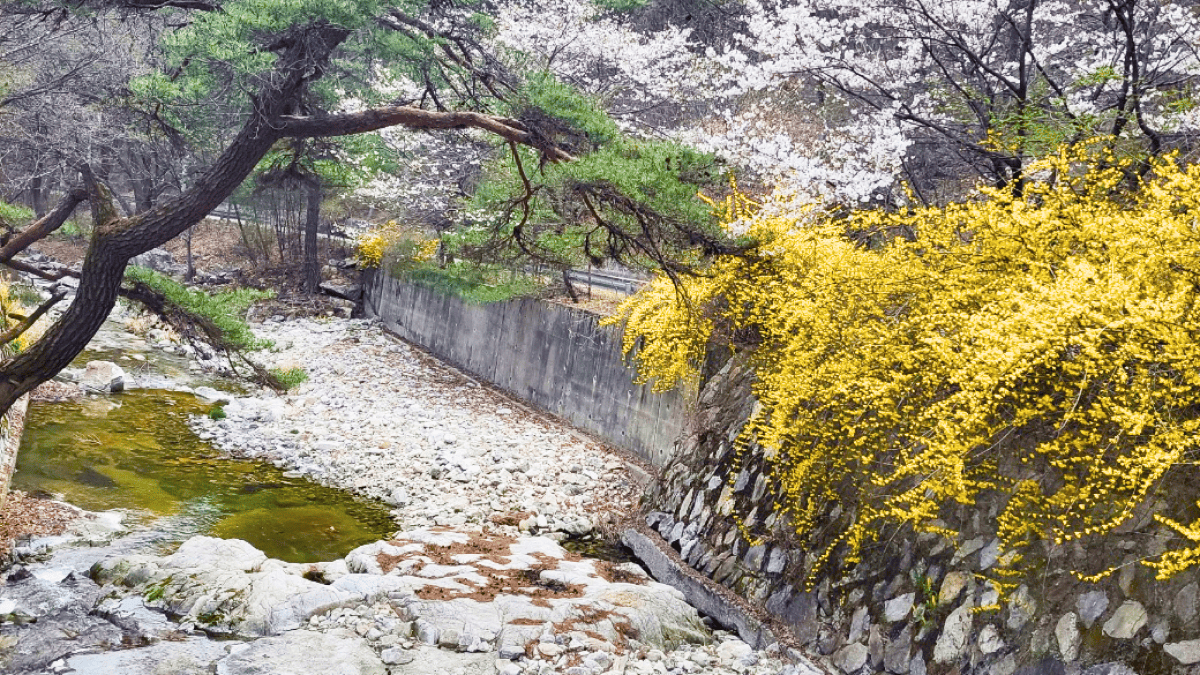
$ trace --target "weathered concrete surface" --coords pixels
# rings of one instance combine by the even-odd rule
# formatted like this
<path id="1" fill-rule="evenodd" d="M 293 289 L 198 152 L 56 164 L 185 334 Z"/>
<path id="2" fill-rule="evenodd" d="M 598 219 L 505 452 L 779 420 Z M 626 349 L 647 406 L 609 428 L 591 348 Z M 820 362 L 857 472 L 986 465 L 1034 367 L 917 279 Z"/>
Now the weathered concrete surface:
<path id="1" fill-rule="evenodd" d="M 24 426 L 29 396 L 21 396 L 0 421 L 0 511 L 5 506 L 9 485 L 15 464 Z"/>
<path id="2" fill-rule="evenodd" d="M 561 306 L 529 299 L 517 299 L 478 306 L 377 272 L 366 286 L 365 315 L 378 318 L 393 332 L 457 366 L 654 464 L 662 467 L 672 454 L 694 392 L 653 393 L 648 385 L 634 384 L 634 372 L 622 357 L 619 331 L 598 326 L 599 316 Z"/>
<path id="3" fill-rule="evenodd" d="M 720 624 L 735 628 L 742 640 L 756 648 L 764 648 L 777 640 L 770 630 L 759 621 L 730 602 L 701 582 L 689 576 L 672 560 L 667 556 L 649 536 L 631 528 L 622 533 L 622 543 L 631 549 L 638 558 L 648 567 L 655 579 L 680 590 L 691 604 L 704 613 L 715 618 Z"/>

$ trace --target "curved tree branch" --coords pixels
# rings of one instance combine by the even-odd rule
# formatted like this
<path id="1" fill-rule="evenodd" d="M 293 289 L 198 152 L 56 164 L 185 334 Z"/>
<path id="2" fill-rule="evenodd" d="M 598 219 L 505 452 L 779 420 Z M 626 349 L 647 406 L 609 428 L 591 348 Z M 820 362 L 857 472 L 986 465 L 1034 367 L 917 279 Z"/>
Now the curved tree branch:
<path id="1" fill-rule="evenodd" d="M 87 198 L 87 191 L 82 188 L 76 188 L 69 191 L 55 208 L 41 219 L 31 224 L 11 239 L 0 250 L 0 263 L 6 262 L 35 242 L 40 240 L 59 228 L 74 211 L 79 204 Z"/>
<path id="2" fill-rule="evenodd" d="M 301 138 L 352 135 L 397 126 L 425 130 L 441 130 L 475 128 L 492 133 L 508 141 L 536 148 L 543 153 L 548 161 L 557 162 L 575 161 L 575 157 L 560 148 L 540 143 L 524 124 L 514 119 L 474 112 L 449 112 L 431 111 L 412 106 L 388 106 L 355 113 L 301 117 L 287 116 L 281 117 L 280 136 Z"/>

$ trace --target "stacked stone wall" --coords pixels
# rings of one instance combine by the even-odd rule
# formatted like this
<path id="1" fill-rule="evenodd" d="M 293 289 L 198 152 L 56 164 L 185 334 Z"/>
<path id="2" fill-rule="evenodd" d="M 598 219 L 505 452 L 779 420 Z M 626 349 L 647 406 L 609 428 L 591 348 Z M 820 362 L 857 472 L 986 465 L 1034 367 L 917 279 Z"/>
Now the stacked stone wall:
<path id="1" fill-rule="evenodd" d="M 1112 535 L 1084 546 L 1077 542 L 1030 552 L 1027 576 L 1019 578 L 1003 603 L 988 578 L 1003 561 L 994 526 L 1004 495 L 994 495 L 941 514 L 948 528 L 960 533 L 954 540 L 900 529 L 882 533 L 854 566 L 833 558 L 814 575 L 820 548 L 799 540 L 775 510 L 777 490 L 758 447 L 737 453 L 734 442 L 754 408 L 750 372 L 732 362 L 709 379 L 699 394 L 657 396 L 635 383 L 621 357 L 617 333 L 597 326 L 596 317 L 527 299 L 478 307 L 379 275 L 370 285 L 366 310 L 401 335 L 527 400 L 646 458 L 663 471 L 643 500 L 645 521 L 690 567 L 770 614 L 833 673 L 913 675 L 1124 675 L 1200 675 L 1200 576 L 1194 569 L 1163 583 L 1141 562 L 1178 543 L 1153 522 L 1153 508 L 1140 510 Z M 1160 490 L 1159 500 L 1200 499 L 1200 483 L 1177 471 Z M 1113 575 L 1092 584 L 1080 581 L 1067 570 L 1117 568 Z M 836 535 L 839 513 L 827 515 L 827 538 Z"/>
<path id="2" fill-rule="evenodd" d="M 1153 571 L 1139 562 L 1162 551 L 1169 542 L 1150 512 L 1138 513 L 1114 534 L 1087 546 L 1076 544 L 1041 548 L 1003 602 L 988 577 L 1004 561 L 994 529 L 1002 495 L 946 511 L 944 523 L 961 534 L 953 540 L 903 529 L 881 533 L 878 543 L 868 546 L 859 565 L 844 565 L 835 557 L 813 574 L 819 551 L 807 549 L 774 510 L 776 489 L 757 447 L 739 454 L 733 445 L 754 404 L 749 391 L 750 374 L 731 363 L 704 386 L 696 416 L 683 436 L 677 456 L 644 499 L 645 521 L 694 569 L 760 607 L 791 630 L 806 651 L 823 659 L 830 672 L 860 675 L 885 672 L 900 675 L 1018 675 L 1082 673 L 1088 675 L 1149 674 L 1200 675 L 1199 575 L 1193 570 L 1168 581 L 1155 581 Z M 1069 569 L 1116 567 L 1114 574 L 1093 584 L 1079 581 Z M 750 545 L 746 535 L 762 542 Z"/>

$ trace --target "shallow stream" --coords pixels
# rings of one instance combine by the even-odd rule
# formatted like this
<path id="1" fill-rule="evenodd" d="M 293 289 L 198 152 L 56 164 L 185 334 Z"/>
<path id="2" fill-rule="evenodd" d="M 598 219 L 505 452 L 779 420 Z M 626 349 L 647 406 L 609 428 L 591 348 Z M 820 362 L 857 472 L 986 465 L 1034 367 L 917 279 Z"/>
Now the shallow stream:
<path id="1" fill-rule="evenodd" d="M 190 393 L 157 388 L 88 396 L 77 402 L 31 404 L 12 486 L 20 490 L 49 493 L 88 510 L 125 509 L 133 522 L 166 532 L 168 540 L 181 541 L 195 534 L 244 539 L 271 557 L 293 562 L 310 562 L 337 559 L 356 547 L 388 536 L 394 529 L 388 508 L 288 474 L 268 463 L 232 459 L 196 437 L 187 424 L 189 415 L 207 415 L 212 408 Z M 118 335 L 114 326 L 108 326 L 75 366 L 97 358 L 111 359 L 129 370 L 136 365 L 135 382 L 160 386 L 187 376 L 186 360 L 182 367 L 156 350 L 143 350 L 144 340 Z"/>

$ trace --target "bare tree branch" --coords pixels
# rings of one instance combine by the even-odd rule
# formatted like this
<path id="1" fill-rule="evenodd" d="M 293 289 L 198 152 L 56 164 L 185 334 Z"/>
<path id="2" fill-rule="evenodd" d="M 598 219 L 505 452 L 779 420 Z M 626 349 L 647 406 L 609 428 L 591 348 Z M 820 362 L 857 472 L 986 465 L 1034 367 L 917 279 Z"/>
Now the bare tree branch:
<path id="1" fill-rule="evenodd" d="M 81 188 L 75 188 L 67 193 L 56 208 L 41 219 L 31 224 L 15 236 L 6 244 L 0 248 L 0 263 L 7 263 L 13 256 L 27 248 L 31 244 L 42 239 L 59 228 L 74 211 L 79 204 L 87 198 L 87 192 Z"/>
<path id="2" fill-rule="evenodd" d="M 575 157 L 560 148 L 539 142 L 519 120 L 473 112 L 447 112 L 431 111 L 411 106 L 393 106 L 372 109 L 356 113 L 302 117 L 292 116 L 280 117 L 282 124 L 278 131 L 282 137 L 325 137 L 357 134 L 395 126 L 403 126 L 413 129 L 438 130 L 475 128 L 490 132 L 506 140 L 535 148 L 543 153 L 550 162 L 574 162 Z"/>

